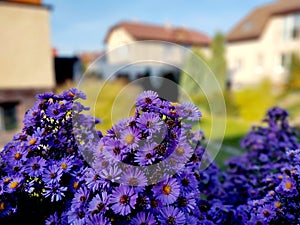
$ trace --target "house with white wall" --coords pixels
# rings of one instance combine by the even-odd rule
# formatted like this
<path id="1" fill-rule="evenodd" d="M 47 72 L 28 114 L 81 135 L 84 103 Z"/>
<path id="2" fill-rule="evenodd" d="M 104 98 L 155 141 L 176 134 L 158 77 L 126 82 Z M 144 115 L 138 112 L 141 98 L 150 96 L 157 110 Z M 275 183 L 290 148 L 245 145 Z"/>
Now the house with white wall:
<path id="1" fill-rule="evenodd" d="M 147 59 L 151 60 L 155 59 L 156 61 L 167 62 L 176 66 L 181 66 L 186 58 L 187 56 L 184 48 L 198 47 L 201 48 L 204 53 L 208 54 L 209 45 L 212 40 L 207 35 L 201 32 L 183 27 L 174 27 L 170 25 L 162 26 L 138 22 L 130 22 L 121 22 L 111 27 L 106 36 L 105 41 L 108 53 L 105 61 L 110 65 L 126 65 L 138 62 L 142 59 L 146 61 Z M 146 70 L 146 66 L 140 64 L 135 67 L 141 70 Z M 155 63 L 148 63 L 147 70 L 153 68 Z M 159 67 L 163 68 L 163 64 Z"/>
<path id="2" fill-rule="evenodd" d="M 227 59 L 229 72 L 228 73 L 233 89 L 238 89 L 247 86 L 256 84 L 265 78 L 270 79 L 275 85 L 283 85 L 287 79 L 291 53 L 300 53 L 300 0 L 278 0 L 256 8 L 243 18 L 227 35 Z"/>

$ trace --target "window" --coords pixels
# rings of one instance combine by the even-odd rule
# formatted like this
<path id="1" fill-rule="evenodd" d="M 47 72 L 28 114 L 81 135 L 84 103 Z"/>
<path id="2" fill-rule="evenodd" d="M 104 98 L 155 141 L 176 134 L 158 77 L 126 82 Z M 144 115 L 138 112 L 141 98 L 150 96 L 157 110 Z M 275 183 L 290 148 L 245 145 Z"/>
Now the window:
<path id="1" fill-rule="evenodd" d="M 296 39 L 300 38 L 300 13 L 296 13 L 298 14 L 291 14 L 284 17 L 283 22 L 283 32 L 282 37 L 283 35 L 283 40 L 287 41 Z"/>
<path id="2" fill-rule="evenodd" d="M 18 103 L 14 102 L 6 102 L 8 103 L 4 103 L 0 104 L 0 131 L 7 131 L 16 129 L 18 127 L 17 112 L 17 107 Z"/>

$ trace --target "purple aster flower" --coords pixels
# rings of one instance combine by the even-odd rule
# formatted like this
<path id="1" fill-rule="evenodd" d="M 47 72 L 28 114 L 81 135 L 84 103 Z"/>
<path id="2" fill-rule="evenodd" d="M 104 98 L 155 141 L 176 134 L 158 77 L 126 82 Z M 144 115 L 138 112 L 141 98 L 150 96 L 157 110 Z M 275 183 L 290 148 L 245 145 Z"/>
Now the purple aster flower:
<path id="1" fill-rule="evenodd" d="M 265 206 L 259 208 L 258 211 L 258 216 L 262 218 L 264 218 L 265 221 L 269 222 L 273 219 L 275 218 L 276 214 L 276 213 L 273 208 L 273 207 L 269 205 L 265 205 Z"/>
<path id="2" fill-rule="evenodd" d="M 138 126 L 141 130 L 149 132 L 150 136 L 156 132 L 160 131 L 162 128 L 163 122 L 159 116 L 158 114 L 151 112 L 145 112 L 139 116 L 137 119 Z"/>
<path id="3" fill-rule="evenodd" d="M 148 105 L 154 105 L 159 103 L 160 101 L 157 93 L 153 91 L 149 90 L 147 91 L 145 91 L 138 96 L 136 100 L 136 103 L 137 107 L 144 107 Z"/>
<path id="4" fill-rule="evenodd" d="M 289 197 L 293 197 L 298 195 L 297 186 L 297 185 L 294 179 L 291 178 L 286 176 L 287 177 L 284 177 L 278 187 L 275 188 L 276 192 L 283 195 L 284 196 Z"/>
<path id="5" fill-rule="evenodd" d="M 75 88 L 72 88 L 67 91 L 64 91 L 62 94 L 62 98 L 69 100 L 69 99 L 73 100 L 71 99 L 79 99 L 79 98 L 84 100 L 85 98 L 86 100 L 86 96 L 82 91 Z"/>
<path id="6" fill-rule="evenodd" d="M 154 150 L 157 145 L 156 143 L 152 143 L 146 142 L 145 145 L 140 148 L 140 150 L 135 153 L 135 159 L 134 161 L 138 163 L 140 166 L 144 166 L 153 164 L 154 161 L 158 159 L 161 159 L 161 157 L 157 156 L 156 151 Z"/>
<path id="7" fill-rule="evenodd" d="M 89 216 L 86 222 L 86 225 L 111 225 L 111 224 L 107 218 L 104 217 L 106 216 L 99 214 L 94 214 L 96 215 Z"/>
<path id="8" fill-rule="evenodd" d="M 125 185 L 134 186 L 143 187 L 147 185 L 147 179 L 145 175 L 140 169 L 136 168 L 133 168 L 131 167 L 125 171 L 124 172 L 121 177 L 120 182 L 121 184 Z"/>
<path id="9" fill-rule="evenodd" d="M 123 144 L 130 149 L 134 149 L 138 147 L 139 147 L 138 143 L 140 139 L 141 136 L 139 130 L 138 130 L 134 128 L 129 127 L 125 129 L 124 129 L 121 135 L 121 139 Z"/>
<path id="10" fill-rule="evenodd" d="M 109 202 L 112 204 L 111 207 L 112 210 L 117 214 L 123 215 L 124 216 L 129 214 L 130 212 L 131 214 L 131 210 L 135 208 L 135 206 L 137 199 L 138 196 L 136 194 L 133 189 L 127 186 L 120 186 L 116 188 L 113 191 Z"/>
<path id="11" fill-rule="evenodd" d="M 190 172 L 187 170 L 182 172 L 177 176 L 178 183 L 182 185 L 180 185 L 181 190 L 184 195 L 188 194 L 192 192 L 195 192 L 198 188 L 198 180 L 197 182 L 196 178 L 192 172 L 192 171 Z"/>
<path id="12" fill-rule="evenodd" d="M 19 187 L 22 185 L 24 178 L 22 175 L 14 175 L 16 176 L 12 176 L 8 185 L 7 184 L 7 188 L 5 190 L 9 193 L 15 192 L 18 188 Z"/>
<path id="13" fill-rule="evenodd" d="M 187 102 L 175 107 L 175 108 L 180 117 L 186 118 L 187 120 L 196 121 L 200 120 L 201 116 L 201 114 L 198 108 L 198 107 L 193 104 L 189 102 Z"/>
<path id="14" fill-rule="evenodd" d="M 172 178 L 170 178 L 161 182 L 157 185 L 152 188 L 154 195 L 158 200 L 162 202 L 162 204 L 166 205 L 174 203 L 177 199 L 179 195 L 180 191 L 180 187 L 177 182 L 176 179 Z"/>
<path id="15" fill-rule="evenodd" d="M 67 212 L 68 220 L 68 224 L 80 225 L 84 225 L 86 224 L 85 222 L 86 218 L 85 218 L 88 213 L 86 208 L 84 207 L 79 207 L 77 208 L 71 208 L 71 210 Z"/>
<path id="16" fill-rule="evenodd" d="M 192 155 L 194 152 L 190 145 L 186 142 L 184 141 L 180 141 L 176 147 L 173 154 L 172 155 L 181 162 L 184 163 L 188 161 L 192 156 Z"/>
<path id="17" fill-rule="evenodd" d="M 9 161 L 8 162 L 13 164 L 14 163 L 18 161 L 25 161 L 26 159 L 26 155 L 27 157 L 28 151 L 27 152 L 26 148 L 19 146 L 21 147 L 19 147 L 14 146 L 10 148 L 8 153 L 5 156 L 5 160 Z"/>
<path id="18" fill-rule="evenodd" d="M 90 195 L 90 191 L 87 188 L 83 187 L 79 189 L 75 194 L 73 199 L 72 200 L 72 207 L 78 208 L 85 204 L 86 202 L 87 204 Z"/>
<path id="19" fill-rule="evenodd" d="M 109 139 L 105 144 L 102 151 L 104 158 L 111 161 L 111 160 L 115 160 L 120 161 L 123 159 L 124 153 L 124 147 L 122 146 L 120 141 L 118 140 L 113 139 Z"/>
<path id="20" fill-rule="evenodd" d="M 46 183 L 45 188 L 43 195 L 46 197 L 51 197 L 51 202 L 63 200 L 61 199 L 66 196 L 64 192 L 68 191 L 67 190 L 67 187 L 60 186 L 59 184 L 54 184 L 56 183 L 50 184 L 52 183 Z"/>
<path id="21" fill-rule="evenodd" d="M 59 225 L 61 224 L 59 218 L 57 214 L 57 212 L 53 213 L 55 214 L 50 215 L 46 221 L 45 220 L 45 225 Z"/>
<path id="22" fill-rule="evenodd" d="M 71 157 L 66 157 L 62 159 L 57 163 L 59 164 L 62 169 L 64 173 L 70 172 L 72 168 L 75 163 Z"/>
<path id="23" fill-rule="evenodd" d="M 171 225 L 169 224 L 176 225 L 181 225 L 185 224 L 186 221 L 184 213 L 177 208 L 172 207 L 174 206 L 168 206 L 170 207 L 165 207 L 161 209 L 160 214 L 158 217 L 158 219 L 161 223 L 161 225 Z"/>
<path id="24" fill-rule="evenodd" d="M 60 119 L 65 116 L 65 112 L 66 112 L 65 108 L 61 107 L 61 104 L 57 103 L 54 103 L 50 105 L 46 110 L 46 115 L 49 117 L 57 120 Z"/>
<path id="25" fill-rule="evenodd" d="M 106 168 L 101 171 L 100 172 L 100 177 L 104 179 L 103 186 L 104 187 L 110 187 L 112 181 L 113 182 L 118 182 L 121 176 L 122 171 L 121 170 L 118 166 L 114 165 L 113 164 L 110 168 Z"/>
<path id="26" fill-rule="evenodd" d="M 100 194 L 102 195 L 97 194 L 91 201 L 89 204 L 89 212 L 93 213 L 92 214 L 92 215 L 97 214 L 99 213 L 104 214 L 105 212 L 108 208 L 108 195 L 105 191 Z"/>
<path id="27" fill-rule="evenodd" d="M 184 212 L 190 213 L 194 211 L 197 207 L 197 203 L 196 202 L 197 196 L 192 192 L 191 192 L 187 195 L 183 196 L 179 196 L 176 202 L 177 202 L 177 206 Z"/>
<path id="28" fill-rule="evenodd" d="M 151 225 L 156 225 L 157 223 L 154 216 L 150 213 L 141 212 L 137 214 L 136 217 L 133 218 L 130 224 L 133 225 L 146 225 L 144 224 Z"/>
<path id="29" fill-rule="evenodd" d="M 63 174 L 63 170 L 60 166 L 56 164 L 51 164 L 53 165 L 48 166 L 45 170 L 42 176 L 44 182 L 47 183 L 53 184 L 54 183 L 59 183 L 61 178 Z"/>
<path id="30" fill-rule="evenodd" d="M 33 177 L 37 177 L 41 175 L 44 171 L 44 169 L 46 165 L 46 160 L 40 157 L 33 157 L 29 159 L 26 164 L 27 164 L 26 167 L 25 171 L 27 172 L 29 176 Z"/>
<path id="31" fill-rule="evenodd" d="M 99 190 L 101 186 L 103 183 L 103 181 L 97 171 L 96 171 L 92 169 L 88 169 L 86 173 L 86 178 L 85 178 L 88 189 L 89 188 L 93 191 Z"/>

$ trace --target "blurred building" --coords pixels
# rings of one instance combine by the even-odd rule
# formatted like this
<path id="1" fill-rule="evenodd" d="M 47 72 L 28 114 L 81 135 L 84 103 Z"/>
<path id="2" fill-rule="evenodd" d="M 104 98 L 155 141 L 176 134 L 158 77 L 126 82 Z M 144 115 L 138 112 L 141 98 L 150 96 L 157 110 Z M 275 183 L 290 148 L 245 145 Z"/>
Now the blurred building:
<path id="1" fill-rule="evenodd" d="M 227 57 L 229 69 L 229 73 L 231 84 L 234 89 L 249 85 L 253 85 L 265 78 L 269 78 L 274 83 L 280 85 L 284 84 L 287 79 L 291 53 L 300 53 L 300 0 L 278 0 L 278 1 L 256 8 L 238 23 L 229 33 L 227 37 Z"/>
<path id="2" fill-rule="evenodd" d="M 182 50 L 172 44 L 172 43 L 189 48 L 193 46 L 201 47 L 204 52 L 207 52 L 211 39 L 203 33 L 182 27 L 173 27 L 169 25 L 162 26 L 152 25 L 136 22 L 122 22 L 112 27 L 107 34 L 105 41 L 109 52 L 117 47 L 124 46 L 116 51 L 111 52 L 108 56 L 108 61 L 111 63 L 123 63 L 134 62 L 142 58 L 148 58 L 152 59 L 154 58 L 167 60 L 176 65 L 181 65 L 186 56 Z M 140 41 L 146 41 L 150 40 L 161 41 L 159 42 L 137 42 Z M 135 43 L 131 48 L 131 43 Z"/>
<path id="3" fill-rule="evenodd" d="M 0 2 L 0 27 L 1 31 L 0 40 L 0 116 L 0 133 L 2 142 L 5 134 L 10 131 L 13 132 L 19 128 L 25 113 L 33 104 L 35 100 L 35 94 L 47 91 L 54 89 L 55 79 L 53 71 L 53 61 L 50 40 L 49 7 L 42 5 L 41 0 L 10 0 Z"/>
<path id="4" fill-rule="evenodd" d="M 144 87 L 158 92 L 162 96 L 171 101 L 176 101 L 178 92 L 177 87 L 180 74 L 180 69 L 191 52 L 186 49 L 193 47 L 197 47 L 201 49 L 204 54 L 208 54 L 209 50 L 209 45 L 211 41 L 210 37 L 201 32 L 183 27 L 174 27 L 170 25 L 161 26 L 148 24 L 137 22 L 121 22 L 112 27 L 109 31 L 105 39 L 108 52 L 100 61 L 102 60 L 103 73 L 105 77 L 115 74 L 119 77 L 126 77 L 131 81 L 140 78 L 148 78 L 146 79 L 139 79 Z M 122 71 L 117 69 L 122 67 Z"/>

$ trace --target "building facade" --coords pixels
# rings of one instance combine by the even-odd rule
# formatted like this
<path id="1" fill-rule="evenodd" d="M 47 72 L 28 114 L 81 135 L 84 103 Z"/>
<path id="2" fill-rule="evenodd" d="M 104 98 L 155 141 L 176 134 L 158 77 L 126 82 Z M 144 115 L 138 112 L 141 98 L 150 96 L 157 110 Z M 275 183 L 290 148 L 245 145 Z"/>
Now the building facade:
<path id="1" fill-rule="evenodd" d="M 254 85 L 266 78 L 273 82 L 276 85 L 284 85 L 288 77 L 290 59 L 292 53 L 300 53 L 300 0 L 278 0 L 278 1 L 265 5 L 255 9 L 251 12 L 227 34 L 227 59 L 229 71 L 228 72 L 232 87 L 236 89 L 251 85 Z"/>
<path id="2" fill-rule="evenodd" d="M 0 57 L 0 135 L 3 142 L 7 141 L 4 137 L 11 137 L 11 134 L 20 128 L 25 113 L 33 104 L 35 100 L 35 94 L 48 91 L 53 89 L 55 84 L 55 78 L 53 70 L 53 62 L 50 38 L 50 34 L 49 7 L 42 5 L 41 1 L 35 0 L 12 0 L 10 1 L 0 1 L 0 28 L 2 32 L 0 36 L 0 44 L 1 46 Z"/>

